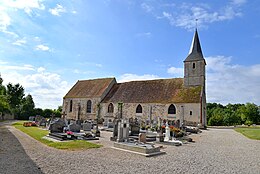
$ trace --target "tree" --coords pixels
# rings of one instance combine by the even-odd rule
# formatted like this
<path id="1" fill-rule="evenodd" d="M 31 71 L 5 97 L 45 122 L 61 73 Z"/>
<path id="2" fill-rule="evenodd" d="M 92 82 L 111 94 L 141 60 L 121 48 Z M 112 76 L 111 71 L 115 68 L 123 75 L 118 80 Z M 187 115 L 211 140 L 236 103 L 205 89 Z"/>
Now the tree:
<path id="1" fill-rule="evenodd" d="M 42 116 L 46 118 L 51 118 L 49 117 L 53 114 L 56 114 L 50 109 L 44 109 L 43 111 L 43 115 Z"/>
<path id="2" fill-rule="evenodd" d="M 11 108 L 15 108 L 19 107 L 19 106 L 22 102 L 24 95 L 24 89 L 19 83 L 15 85 L 12 85 L 10 82 L 7 86 L 7 94 L 9 103 L 11 107 Z"/>
<path id="3" fill-rule="evenodd" d="M 253 124 L 253 123 L 257 124 L 260 120 L 260 115 L 259 111 L 258 106 L 252 103 L 247 103 L 246 105 L 242 106 L 238 109 L 238 114 L 239 114 L 241 118 L 243 123 L 248 124 Z"/>
<path id="4" fill-rule="evenodd" d="M 10 112 L 10 107 L 8 102 L 5 96 L 0 95 L 0 114 L 1 118 L 0 119 L 4 119 L 4 115 L 10 113 L 11 111 Z"/>
<path id="5" fill-rule="evenodd" d="M 28 120 L 29 118 L 29 116 L 34 115 L 34 111 L 35 105 L 32 97 L 29 93 L 29 96 L 28 94 L 22 102 L 21 109 L 20 118 L 18 119 Z"/>
<path id="6" fill-rule="evenodd" d="M 6 95 L 6 89 L 4 85 L 2 84 L 3 82 L 3 80 L 0 73 L 0 97 L 2 95 Z"/>

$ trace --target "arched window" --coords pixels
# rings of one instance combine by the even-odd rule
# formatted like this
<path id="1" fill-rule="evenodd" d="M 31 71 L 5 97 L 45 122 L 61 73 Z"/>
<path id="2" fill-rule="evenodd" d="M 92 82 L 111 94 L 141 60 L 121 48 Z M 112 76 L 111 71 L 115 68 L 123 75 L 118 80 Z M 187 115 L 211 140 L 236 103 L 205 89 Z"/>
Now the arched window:
<path id="1" fill-rule="evenodd" d="M 111 102 L 108 106 L 108 113 L 113 113 L 114 111 L 114 107 L 112 103 Z"/>
<path id="2" fill-rule="evenodd" d="M 142 113 L 142 106 L 139 104 L 136 109 L 136 113 Z"/>
<path id="3" fill-rule="evenodd" d="M 193 69 L 195 69 L 195 63 L 193 63 Z"/>
<path id="4" fill-rule="evenodd" d="M 71 99 L 70 102 L 69 112 L 72 112 L 73 101 Z"/>
<path id="5" fill-rule="evenodd" d="M 91 113 L 91 107 L 92 103 L 91 100 L 88 100 L 87 103 L 87 113 Z"/>
<path id="6" fill-rule="evenodd" d="M 172 104 L 171 104 L 168 109 L 168 114 L 176 114 L 176 109 L 174 105 Z"/>

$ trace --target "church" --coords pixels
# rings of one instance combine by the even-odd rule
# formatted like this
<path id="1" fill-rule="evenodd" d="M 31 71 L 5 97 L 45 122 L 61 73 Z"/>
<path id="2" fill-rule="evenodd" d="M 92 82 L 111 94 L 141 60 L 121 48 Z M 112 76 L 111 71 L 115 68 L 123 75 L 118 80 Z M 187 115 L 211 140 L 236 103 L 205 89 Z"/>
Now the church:
<path id="1" fill-rule="evenodd" d="M 184 61 L 184 78 L 175 78 L 138 81 L 132 81 L 118 84 L 115 78 L 105 78 L 85 80 L 79 80 L 68 92 L 63 99 L 63 112 L 67 119 L 82 120 L 80 121 L 88 120 L 103 119 L 105 123 L 113 121 L 118 116 L 120 107 L 123 118 L 136 118 L 140 121 L 151 122 L 157 121 L 158 119 L 163 120 L 179 121 L 186 125 L 205 127 L 207 122 L 206 117 L 206 103 L 205 80 L 206 72 L 205 70 L 206 62 L 203 56 L 197 30 L 196 28 L 189 53 L 187 57 Z"/>

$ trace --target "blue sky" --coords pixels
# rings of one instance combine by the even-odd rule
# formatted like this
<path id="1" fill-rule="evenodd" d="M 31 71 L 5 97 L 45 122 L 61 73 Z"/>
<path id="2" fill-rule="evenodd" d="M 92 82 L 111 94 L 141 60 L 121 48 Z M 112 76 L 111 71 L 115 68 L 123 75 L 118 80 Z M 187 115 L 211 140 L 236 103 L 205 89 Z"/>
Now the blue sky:
<path id="1" fill-rule="evenodd" d="M 183 60 L 187 57 L 196 25 L 196 18 L 203 53 L 207 63 L 207 102 L 218 102 L 224 104 L 253 102 L 260 105 L 260 65 L 258 53 L 260 49 L 260 25 L 258 21 L 260 17 L 260 2 L 256 0 L 216 0 L 212 1 L 202 0 L 198 1 L 186 0 L 171 1 L 163 0 L 141 0 L 137 1 L 123 0 L 78 0 L 62 1 L 40 0 L 0 0 L 0 72 L 5 84 L 9 82 L 14 83 L 20 83 L 26 89 L 26 94 L 30 93 L 33 97 L 37 107 L 48 108 L 57 108 L 58 105 L 62 105 L 62 98 L 77 80 L 110 77 L 116 77 L 118 82 L 163 78 L 183 77 Z"/>

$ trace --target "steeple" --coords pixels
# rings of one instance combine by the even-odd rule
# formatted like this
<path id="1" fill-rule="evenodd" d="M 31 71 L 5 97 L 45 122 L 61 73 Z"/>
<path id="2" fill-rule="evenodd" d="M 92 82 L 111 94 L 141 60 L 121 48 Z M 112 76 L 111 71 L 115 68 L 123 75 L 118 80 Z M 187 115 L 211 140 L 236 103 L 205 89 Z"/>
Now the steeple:
<path id="1" fill-rule="evenodd" d="M 190 49 L 189 54 L 185 60 L 184 62 L 192 61 L 203 60 L 204 60 L 204 59 L 200 43 L 198 33 L 196 28 L 194 35 Z"/>
<path id="2" fill-rule="evenodd" d="M 193 86 L 205 86 L 205 70 L 206 62 L 203 56 L 203 55 L 199 39 L 197 30 L 196 28 L 194 35 L 191 46 L 189 54 L 185 60 L 184 61 L 184 86 L 188 87 Z"/>

